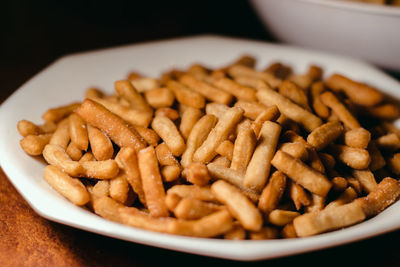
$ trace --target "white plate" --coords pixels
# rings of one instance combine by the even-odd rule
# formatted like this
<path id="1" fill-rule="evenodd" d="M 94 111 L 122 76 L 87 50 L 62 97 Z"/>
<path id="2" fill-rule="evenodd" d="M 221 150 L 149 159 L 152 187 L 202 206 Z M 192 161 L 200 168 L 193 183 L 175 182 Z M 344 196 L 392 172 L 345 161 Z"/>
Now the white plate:
<path id="1" fill-rule="evenodd" d="M 211 67 L 219 67 L 231 62 L 240 55 L 246 53 L 256 56 L 259 60 L 259 67 L 265 66 L 273 61 L 279 60 L 291 65 L 298 72 L 305 72 L 307 67 L 311 63 L 317 64 L 324 68 L 327 74 L 338 71 L 358 80 L 364 81 L 381 88 L 386 92 L 400 98 L 400 83 L 375 68 L 360 61 L 339 56 L 261 42 L 214 36 L 200 36 L 189 38 L 185 38 L 120 47 L 71 55 L 61 58 L 33 78 L 18 90 L 0 107 L 0 162 L 3 169 L 13 184 L 34 210 L 47 219 L 96 233 L 134 242 L 178 251 L 223 258 L 241 260 L 259 260 L 316 250 L 370 237 L 400 228 L 400 203 L 395 204 L 374 218 L 349 228 L 312 237 L 287 240 L 249 241 L 234 241 L 193 238 L 162 234 L 134 228 L 108 221 L 70 203 L 49 186 L 42 177 L 44 164 L 25 154 L 19 146 L 20 137 L 16 129 L 17 120 L 26 119 L 40 123 L 42 113 L 48 108 L 83 99 L 85 90 L 90 86 L 97 86 L 109 92 L 113 92 L 113 81 L 124 78 L 129 71 L 136 70 L 146 75 L 155 76 L 173 67 L 184 68 L 195 62 L 199 62 Z"/>

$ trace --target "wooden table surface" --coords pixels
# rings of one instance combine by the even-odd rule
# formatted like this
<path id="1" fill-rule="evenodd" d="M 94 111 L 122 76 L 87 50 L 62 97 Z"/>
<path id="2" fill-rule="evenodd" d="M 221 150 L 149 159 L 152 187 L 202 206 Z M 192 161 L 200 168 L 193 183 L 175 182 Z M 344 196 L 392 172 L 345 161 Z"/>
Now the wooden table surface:
<path id="1" fill-rule="evenodd" d="M 258 20 L 247 1 L 230 1 L 228 7 L 227 2 L 207 0 L 195 1 L 190 5 L 182 1 L 128 1 L 120 0 L 108 1 L 42 1 L 40 4 L 25 0 L 20 1 L 4 0 L 2 8 L 0 34 L 2 38 L 0 44 L 0 103 L 28 79 L 57 58 L 68 53 L 163 38 L 206 33 L 221 34 L 270 41 L 275 41 Z M 98 235 L 49 221 L 37 215 L 15 189 L 0 167 L 0 266 L 162 266 L 172 264 L 177 266 L 198 264 L 205 266 L 212 265 L 229 266 L 241 265 L 242 263 L 181 253 L 132 243 Z M 400 266 L 400 230 L 391 233 L 347 245 L 299 255 L 259 262 L 244 263 L 248 265 L 291 266 Z M 399 74 L 394 74 L 400 80 Z"/>

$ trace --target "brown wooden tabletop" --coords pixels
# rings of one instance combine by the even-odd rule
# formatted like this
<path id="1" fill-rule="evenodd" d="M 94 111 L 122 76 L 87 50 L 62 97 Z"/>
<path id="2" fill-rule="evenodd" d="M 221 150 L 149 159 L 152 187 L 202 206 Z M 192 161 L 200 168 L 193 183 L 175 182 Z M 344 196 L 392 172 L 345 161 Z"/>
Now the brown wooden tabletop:
<path id="1" fill-rule="evenodd" d="M 258 20 L 247 1 L 193 1 L 189 6 L 188 1 L 130 1 L 119 0 L 111 1 L 44 1 L 40 4 L 27 0 L 20 1 L 4 0 L 0 13 L 0 81 L 0 103 L 27 80 L 57 58 L 68 53 L 124 44 L 140 42 L 163 38 L 206 33 L 212 33 L 270 41 L 275 41 Z M 201 265 L 205 266 L 220 265 L 239 265 L 243 263 L 181 253 L 132 243 L 98 235 L 46 220 L 34 212 L 9 181 L 4 173 L 0 168 L 0 266 L 128 266 Z M 244 263 L 248 265 L 291 266 L 400 266 L 400 230 L 383 235 L 342 246 L 299 255 L 259 262 Z M 389 73 L 400 80 L 400 74 Z"/>

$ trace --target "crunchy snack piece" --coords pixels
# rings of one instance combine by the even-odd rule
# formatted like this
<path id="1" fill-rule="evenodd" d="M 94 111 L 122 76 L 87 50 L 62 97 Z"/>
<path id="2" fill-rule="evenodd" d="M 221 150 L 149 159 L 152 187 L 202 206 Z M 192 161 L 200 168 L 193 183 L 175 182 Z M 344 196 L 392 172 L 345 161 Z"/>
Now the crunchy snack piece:
<path id="1" fill-rule="evenodd" d="M 272 211 L 271 211 L 268 216 L 268 222 L 274 225 L 279 226 L 284 226 L 292 222 L 294 218 L 295 218 L 301 215 L 300 214 L 299 212 L 284 210 L 276 209 Z"/>
<path id="2" fill-rule="evenodd" d="M 52 134 L 45 134 L 41 135 L 30 135 L 26 136 L 20 141 L 20 145 L 23 150 L 28 154 L 32 156 L 37 156 L 42 154 L 45 147 L 50 141 L 52 136 Z"/>
<path id="3" fill-rule="evenodd" d="M 363 211 L 366 215 L 368 217 L 374 216 L 379 213 L 392 204 L 399 198 L 400 194 L 400 183 L 398 180 L 388 177 L 386 177 L 379 183 L 375 190 L 371 192 L 365 197 L 357 199 L 356 202 L 358 202 L 362 208 Z"/>
<path id="4" fill-rule="evenodd" d="M 345 132 L 344 137 L 344 143 L 348 146 L 358 148 L 366 149 L 371 139 L 371 133 L 367 130 L 363 128 L 356 128 L 349 131 Z"/>
<path id="5" fill-rule="evenodd" d="M 326 82 L 328 87 L 336 91 L 343 91 L 351 100 L 353 102 L 360 105 L 367 106 L 374 106 L 380 103 L 383 99 L 383 95 L 376 89 L 368 85 L 357 82 L 339 74 L 333 74 L 328 78 Z"/>
<path id="6" fill-rule="evenodd" d="M 119 80 L 114 83 L 115 89 L 118 94 L 129 102 L 132 107 L 136 109 L 141 110 L 147 111 L 150 110 L 149 104 L 146 102 L 142 95 L 137 92 L 135 88 L 130 81 L 124 80 Z"/>
<path id="7" fill-rule="evenodd" d="M 187 107 L 182 114 L 181 119 L 180 126 L 179 124 L 179 129 L 184 139 L 187 140 L 188 137 L 193 127 L 196 123 L 202 116 L 203 115 L 201 110 L 191 107 Z"/>
<path id="8" fill-rule="evenodd" d="M 288 80 L 286 80 L 281 83 L 279 87 L 279 93 L 305 109 L 310 111 L 311 109 L 308 103 L 308 98 L 305 92 L 305 91 L 298 86 L 294 83 Z"/>
<path id="9" fill-rule="evenodd" d="M 263 81 L 268 83 L 272 88 L 276 88 L 280 85 L 282 81 L 274 76 L 273 74 L 266 72 L 259 72 L 247 66 L 241 65 L 237 65 L 237 64 L 230 67 L 229 66 L 228 73 L 233 77 L 242 76 L 246 76 L 250 77 L 254 79 L 259 79 Z"/>
<path id="10" fill-rule="evenodd" d="M 161 177 L 159 170 L 158 163 L 154 147 L 150 146 L 144 149 L 143 149 L 138 152 L 138 165 L 144 193 L 146 201 L 146 205 L 149 210 L 150 214 L 154 217 L 167 217 L 169 214 L 168 210 L 165 204 L 165 193 Z"/>
<path id="11" fill-rule="evenodd" d="M 334 141 L 342 134 L 344 129 L 341 123 L 339 122 L 328 122 L 315 129 L 309 134 L 307 138 L 307 142 L 313 146 L 317 151 L 321 150 Z"/>
<path id="12" fill-rule="evenodd" d="M 293 221 L 294 227 L 297 234 L 299 237 L 309 236 L 333 230 L 352 225 L 359 222 L 364 220 L 366 216 L 365 215 L 360 205 L 356 201 L 351 203 L 335 207 L 328 208 L 318 212 L 308 213 L 302 215 L 297 217 Z"/>
<path id="13" fill-rule="evenodd" d="M 332 186 L 329 180 L 322 174 L 312 169 L 299 160 L 282 151 L 277 151 L 274 157 L 271 162 L 273 166 L 284 173 L 293 180 L 307 189 L 311 192 L 317 194 L 321 196 L 326 196 Z"/>
<path id="14" fill-rule="evenodd" d="M 171 80 L 166 83 L 167 87 L 173 92 L 174 92 L 176 98 L 178 102 L 191 107 L 200 109 L 204 107 L 205 105 L 205 98 L 199 93 L 192 90 L 191 90 L 182 84 L 176 81 Z"/>
<path id="15" fill-rule="evenodd" d="M 187 74 L 180 77 L 179 81 L 191 89 L 199 93 L 205 97 L 205 98 L 218 103 L 223 104 L 229 104 L 232 100 L 232 96 L 231 94 L 224 91 L 216 88 L 212 86 L 211 85 L 199 80 L 192 76 L 192 75 Z"/>
<path id="16" fill-rule="evenodd" d="M 179 202 L 174 209 L 174 213 L 177 218 L 182 219 L 192 220 L 199 219 L 212 213 L 221 209 L 219 205 L 212 203 L 202 201 L 197 199 L 191 198 L 182 198 Z"/>
<path id="17" fill-rule="evenodd" d="M 324 91 L 325 91 L 324 84 L 321 82 L 317 82 L 312 84 L 310 92 L 312 99 L 312 106 L 315 113 L 320 117 L 325 119 L 329 117 L 330 113 L 330 112 L 328 108 L 325 104 L 323 104 L 320 98 L 320 94 Z"/>
<path id="18" fill-rule="evenodd" d="M 199 148 L 196 151 L 193 156 L 193 160 L 205 163 L 210 162 L 213 157 L 215 157 L 216 153 L 215 149 L 228 137 L 228 135 L 233 129 L 242 117 L 243 113 L 242 109 L 236 107 L 229 109 L 225 114 L 221 120 L 219 120 L 215 127 L 212 129 L 207 138 Z"/>
<path id="19" fill-rule="evenodd" d="M 115 160 L 118 164 L 121 169 L 125 171 L 127 180 L 131 186 L 133 190 L 138 196 L 141 203 L 144 204 L 146 203 L 144 190 L 143 188 L 141 176 L 138 165 L 137 155 L 134 149 L 130 147 L 122 147 L 115 158 Z"/>
<path id="20" fill-rule="evenodd" d="M 208 136 L 210 132 L 213 128 L 217 122 L 217 118 L 213 115 L 204 115 L 193 127 L 191 133 L 190 133 L 186 143 L 186 149 L 183 154 L 181 158 L 181 163 L 184 168 L 193 161 L 193 156 L 197 149 L 201 146 Z"/>
<path id="21" fill-rule="evenodd" d="M 253 240 L 259 240 L 274 239 L 278 238 L 279 234 L 279 230 L 277 228 L 269 226 L 264 226 L 260 231 L 254 232 L 255 231 L 250 232 L 250 239 Z"/>
<path id="22" fill-rule="evenodd" d="M 44 120 L 49 123 L 56 123 L 60 121 L 69 115 L 80 106 L 80 103 L 73 103 L 68 105 L 50 109 L 45 112 L 42 116 L 43 120 Z"/>
<path id="23" fill-rule="evenodd" d="M 77 161 L 73 161 L 65 151 L 64 149 L 59 146 L 50 144 L 47 144 L 43 150 L 43 156 L 46 161 L 47 162 L 51 165 L 52 165 L 56 166 L 62 170 L 66 173 L 74 177 L 78 177 L 80 175 L 85 172 L 84 171 L 82 165 L 78 162 Z"/>
<path id="24" fill-rule="evenodd" d="M 255 95 L 256 91 L 252 88 L 241 85 L 238 83 L 228 78 L 219 78 L 221 79 L 216 79 L 213 83 L 214 86 L 223 90 L 233 95 L 238 99 L 240 99 L 246 101 L 253 101 L 257 100 Z"/>
<path id="25" fill-rule="evenodd" d="M 224 203 L 235 218 L 239 220 L 243 227 L 248 230 L 257 231 L 261 230 L 262 224 L 262 218 L 260 213 L 253 203 L 248 199 L 237 189 L 233 186 L 221 180 L 213 183 L 211 187 L 212 192 L 220 202 Z"/>
<path id="26" fill-rule="evenodd" d="M 322 120 L 318 117 L 294 103 L 287 98 L 267 87 L 265 85 L 262 89 L 258 90 L 257 95 L 258 100 L 262 103 L 266 105 L 276 105 L 279 109 L 280 112 L 289 118 L 298 123 L 302 126 L 308 131 L 312 131 L 318 127 L 322 124 Z"/>
<path id="27" fill-rule="evenodd" d="M 166 165 L 161 168 L 161 174 L 164 182 L 171 182 L 176 180 L 180 177 L 181 171 L 181 170 L 180 166 L 176 165 Z"/>
<path id="28" fill-rule="evenodd" d="M 242 108 L 244 111 L 244 116 L 249 118 L 253 120 L 256 120 L 258 116 L 265 112 L 265 113 L 269 114 L 270 119 L 264 119 L 267 120 L 272 120 L 276 119 L 279 115 L 279 111 L 276 106 L 265 106 L 265 105 L 258 102 L 250 102 L 239 100 L 233 105 L 236 107 Z"/>
<path id="29" fill-rule="evenodd" d="M 399 175 L 400 175 L 400 153 L 397 153 L 393 155 L 388 159 L 388 163 L 389 167 L 394 174 Z"/>
<path id="30" fill-rule="evenodd" d="M 118 146 L 123 147 L 131 147 L 138 151 L 145 147 L 145 143 L 139 135 L 133 128 L 129 128 L 126 124 L 121 118 L 116 115 L 112 113 L 103 106 L 87 98 L 75 112 L 81 117 L 88 123 L 101 130 L 107 134 Z"/>
<path id="31" fill-rule="evenodd" d="M 155 149 L 158 161 L 161 166 L 170 165 L 176 165 L 178 166 L 179 164 L 177 160 L 173 155 L 171 151 L 168 146 L 164 143 L 162 143 L 157 146 L 156 147 Z"/>
<path id="32" fill-rule="evenodd" d="M 368 168 L 369 165 L 371 160 L 368 151 L 364 149 L 350 147 L 342 145 L 331 145 L 330 148 L 331 148 L 331 152 L 335 155 L 335 157 L 348 166 L 354 169 L 364 169 Z"/>
<path id="33" fill-rule="evenodd" d="M 286 177 L 283 173 L 279 171 L 275 171 L 271 176 L 269 181 L 267 185 L 263 190 L 258 203 L 258 208 L 263 212 L 266 214 L 275 209 L 280 201 L 282 197 L 286 187 Z"/>
<path id="34" fill-rule="evenodd" d="M 326 207 L 327 208 L 334 207 L 338 206 L 343 205 L 352 201 L 357 198 L 358 194 L 357 193 L 352 187 L 348 187 L 336 200 L 330 202 Z"/>
<path id="35" fill-rule="evenodd" d="M 113 113 L 117 115 L 127 122 L 132 125 L 137 126 L 147 127 L 152 119 L 152 111 L 148 110 L 137 109 L 133 109 L 129 106 L 122 105 L 119 101 L 111 101 L 110 99 L 92 98 L 92 100 L 100 104 Z"/>
<path id="36" fill-rule="evenodd" d="M 332 109 L 332 110 L 344 124 L 347 127 L 351 129 L 360 128 L 361 126 L 357 120 L 346 107 L 344 104 L 339 101 L 335 95 L 331 92 L 327 91 L 320 95 L 320 98 L 323 103 L 327 106 Z"/>
<path id="37" fill-rule="evenodd" d="M 119 208 L 121 208 L 125 207 L 124 205 L 111 198 L 107 196 L 102 196 L 104 197 L 94 198 L 92 199 L 94 212 L 100 216 L 113 221 L 118 222 L 123 222 L 119 212 Z"/>
<path id="38" fill-rule="evenodd" d="M 175 98 L 173 93 L 167 88 L 156 88 L 158 89 L 153 89 L 145 92 L 145 97 L 147 102 L 151 107 L 156 108 L 171 107 L 174 102 Z"/>
<path id="39" fill-rule="evenodd" d="M 230 160 L 232 160 L 233 154 L 234 145 L 233 145 L 231 141 L 227 140 L 225 140 L 217 147 L 215 151 L 220 155 L 225 157 L 229 159 Z"/>
<path id="40" fill-rule="evenodd" d="M 244 185 L 248 188 L 254 190 L 261 191 L 268 179 L 271 165 L 271 160 L 274 154 L 278 141 L 280 135 L 281 129 L 280 125 L 272 122 L 266 121 L 263 125 L 260 134 L 259 142 L 255 149 L 252 157 L 249 163 L 245 174 L 244 181 Z"/>
<path id="41" fill-rule="evenodd" d="M 234 143 L 230 168 L 238 171 L 245 172 L 245 171 L 250 160 L 256 143 L 256 136 L 254 132 L 251 128 L 250 123 L 240 124 L 238 127 L 238 131 L 236 139 Z"/>
<path id="42" fill-rule="evenodd" d="M 207 185 L 209 182 L 211 178 L 208 172 L 207 166 L 205 164 L 197 162 L 192 162 L 186 167 L 185 168 L 182 173 L 186 180 L 193 184 L 201 186 Z"/>
<path id="43" fill-rule="evenodd" d="M 59 123 L 48 144 L 57 145 L 63 148 L 64 149 L 66 149 L 70 141 L 69 128 L 69 118 L 66 118 Z"/>
<path id="44" fill-rule="evenodd" d="M 311 199 L 307 193 L 305 192 L 304 188 L 297 184 L 291 181 L 289 187 L 289 193 L 290 197 L 295 205 L 296 209 L 297 210 L 301 210 L 299 209 L 303 206 L 309 206 L 311 203 Z"/>
<path id="45" fill-rule="evenodd" d="M 154 130 L 164 141 L 168 147 L 175 156 L 180 156 L 184 151 L 186 147 L 183 139 L 175 125 L 169 118 L 162 116 L 156 116 L 153 120 L 152 124 L 151 125 Z"/>
<path id="46" fill-rule="evenodd" d="M 209 186 L 186 185 L 185 185 L 176 185 L 167 190 L 167 194 L 175 194 L 182 198 L 187 197 L 189 197 L 205 201 L 216 202 L 216 198 L 215 197 L 212 193 Z"/>
<path id="47" fill-rule="evenodd" d="M 370 170 L 353 170 L 353 176 L 360 182 L 362 187 L 365 192 L 369 193 L 375 190 L 377 186 L 377 183 L 373 174 Z"/>
<path id="48" fill-rule="evenodd" d="M 76 205 L 82 206 L 86 204 L 90 200 L 89 195 L 84 185 L 77 179 L 71 177 L 55 166 L 49 165 L 45 167 L 44 173 L 44 177 L 47 182 L 56 190 L 62 195 Z"/>
<path id="49" fill-rule="evenodd" d="M 96 128 L 88 124 L 87 128 L 88 136 L 92 152 L 94 156 L 97 160 L 104 160 L 111 159 L 114 153 L 114 149 L 110 139 L 103 132 Z"/>

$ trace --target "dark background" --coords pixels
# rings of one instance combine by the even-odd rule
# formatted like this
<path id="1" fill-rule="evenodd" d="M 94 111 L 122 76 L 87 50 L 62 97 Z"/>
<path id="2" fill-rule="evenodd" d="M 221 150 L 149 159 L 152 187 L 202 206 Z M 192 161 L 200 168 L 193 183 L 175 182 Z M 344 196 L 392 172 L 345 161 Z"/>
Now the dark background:
<path id="1" fill-rule="evenodd" d="M 84 1 L 26 1 L 1 0 L 0 5 L 0 27 L 1 31 L 0 52 L 0 59 L 1 91 L 2 100 L 25 81 L 57 58 L 68 53 L 119 45 L 173 37 L 207 33 L 211 33 L 265 40 L 273 40 L 264 28 L 247 1 L 136 1 L 132 0 L 96 1 L 92 0 Z"/>
<path id="2" fill-rule="evenodd" d="M 275 41 L 264 28 L 247 1 L 122 1 L 26 1 L 0 0 L 0 103 L 23 83 L 57 58 L 70 53 L 81 51 L 166 38 L 208 33 L 225 35 L 270 41 Z M 0 230 L 8 230 L 7 234 L 0 234 L 0 265 L 54 265 L 63 266 L 80 265 L 125 265 L 139 266 L 180 265 L 219 265 L 228 266 L 241 264 L 144 246 L 96 235 L 45 220 L 34 213 L 0 172 Z M 312 266 L 400 266 L 400 256 L 398 245 L 400 241 L 400 231 L 344 246 L 285 258 L 248 264 L 249 265 Z"/>

